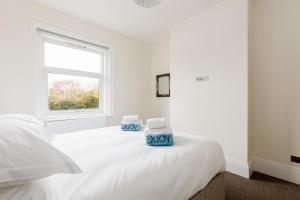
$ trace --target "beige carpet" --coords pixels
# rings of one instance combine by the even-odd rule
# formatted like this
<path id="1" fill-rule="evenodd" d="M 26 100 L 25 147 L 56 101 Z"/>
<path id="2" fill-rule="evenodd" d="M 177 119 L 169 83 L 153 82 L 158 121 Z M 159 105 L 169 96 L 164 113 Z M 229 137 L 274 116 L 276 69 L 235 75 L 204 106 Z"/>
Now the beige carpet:
<path id="1" fill-rule="evenodd" d="M 268 176 L 260 173 L 254 172 L 250 180 L 230 173 L 225 173 L 226 200 L 300 200 L 300 186 L 295 184 L 290 183 L 285 181 Z"/>

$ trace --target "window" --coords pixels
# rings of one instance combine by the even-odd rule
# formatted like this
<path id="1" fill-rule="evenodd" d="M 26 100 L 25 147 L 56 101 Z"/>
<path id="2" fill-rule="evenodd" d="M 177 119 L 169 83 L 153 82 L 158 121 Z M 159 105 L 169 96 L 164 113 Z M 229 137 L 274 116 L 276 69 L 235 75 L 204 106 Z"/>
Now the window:
<path id="1" fill-rule="evenodd" d="M 40 37 L 40 47 L 41 52 L 40 56 L 43 80 L 42 80 L 41 95 L 37 98 L 42 101 L 41 112 L 44 116 L 56 118 L 62 116 L 66 117 L 71 116 L 76 118 L 82 116 L 110 114 L 110 99 L 109 92 L 110 86 L 109 82 L 110 78 L 109 52 L 108 48 L 92 43 L 66 36 L 39 29 L 38 30 Z"/>

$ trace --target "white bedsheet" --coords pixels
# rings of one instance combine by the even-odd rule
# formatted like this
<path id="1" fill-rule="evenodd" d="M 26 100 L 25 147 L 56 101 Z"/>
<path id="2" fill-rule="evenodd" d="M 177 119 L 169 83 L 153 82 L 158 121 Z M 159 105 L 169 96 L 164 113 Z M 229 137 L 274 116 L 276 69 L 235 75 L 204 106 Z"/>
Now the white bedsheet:
<path id="1" fill-rule="evenodd" d="M 17 200 L 129 200 L 187 200 L 200 190 L 204 188 L 217 173 L 224 171 L 225 167 L 225 161 L 222 149 L 218 143 L 202 138 L 179 132 L 174 131 L 174 139 L 175 145 L 170 147 L 152 147 L 145 145 L 144 136 L 142 132 L 121 132 L 119 127 L 108 127 L 110 128 L 99 129 L 59 135 L 55 137 L 54 145 L 73 159 L 83 170 L 82 174 L 75 175 L 61 174 L 42 179 L 20 186 L 0 189 L 0 199 L 6 200 L 10 199 Z"/>

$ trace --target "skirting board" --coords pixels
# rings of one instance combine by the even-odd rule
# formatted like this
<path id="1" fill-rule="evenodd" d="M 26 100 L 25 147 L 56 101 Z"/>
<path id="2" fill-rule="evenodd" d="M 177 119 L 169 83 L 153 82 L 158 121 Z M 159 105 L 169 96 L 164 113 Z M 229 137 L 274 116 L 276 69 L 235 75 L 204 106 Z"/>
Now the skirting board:
<path id="1" fill-rule="evenodd" d="M 276 162 L 263 159 L 256 157 L 254 157 L 253 160 L 253 170 L 258 172 L 266 174 L 277 178 L 291 182 L 300 185 L 300 168 L 294 167 L 289 165 L 283 164 Z"/>
<path id="2" fill-rule="evenodd" d="M 228 171 L 230 172 L 246 178 L 249 178 L 251 174 L 251 170 L 250 172 L 251 166 L 251 162 L 250 164 L 246 162 L 241 161 L 230 157 L 226 157 L 226 171 Z"/>

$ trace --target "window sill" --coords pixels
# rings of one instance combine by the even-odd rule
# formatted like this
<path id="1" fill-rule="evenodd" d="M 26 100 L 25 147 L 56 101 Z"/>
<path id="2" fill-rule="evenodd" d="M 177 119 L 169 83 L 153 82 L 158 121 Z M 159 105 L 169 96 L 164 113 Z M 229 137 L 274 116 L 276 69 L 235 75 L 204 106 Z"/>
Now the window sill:
<path id="1" fill-rule="evenodd" d="M 52 114 L 46 115 L 39 117 L 40 120 L 45 122 L 60 121 L 72 120 L 83 119 L 91 118 L 104 117 L 109 117 L 113 115 L 110 113 L 79 113 L 73 114 L 73 113 L 71 114 Z"/>

